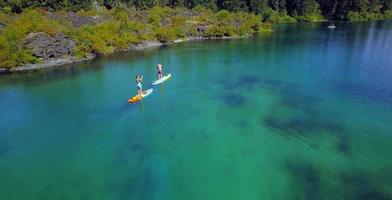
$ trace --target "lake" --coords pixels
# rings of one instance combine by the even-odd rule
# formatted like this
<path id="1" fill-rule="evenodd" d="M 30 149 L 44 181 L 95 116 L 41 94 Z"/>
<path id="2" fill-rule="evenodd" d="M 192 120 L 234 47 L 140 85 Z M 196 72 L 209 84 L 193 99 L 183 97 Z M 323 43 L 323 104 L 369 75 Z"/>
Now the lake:
<path id="1" fill-rule="evenodd" d="M 76 200 L 101 199 L 110 200 L 157 199 L 161 200 L 208 199 L 392 199 L 392 21 L 356 23 L 340 22 L 335 30 L 327 30 L 327 23 L 300 23 L 275 25 L 274 32 L 260 34 L 250 39 L 192 41 L 134 52 L 120 53 L 84 63 L 31 73 L 0 76 L 0 200 L 41 199 Z M 137 104 L 128 104 L 127 100 L 136 93 L 135 75 L 144 74 L 144 88 L 148 89 L 156 78 L 156 65 L 159 61 L 163 66 L 164 73 L 172 73 L 172 79 L 156 87 L 152 94 Z"/>

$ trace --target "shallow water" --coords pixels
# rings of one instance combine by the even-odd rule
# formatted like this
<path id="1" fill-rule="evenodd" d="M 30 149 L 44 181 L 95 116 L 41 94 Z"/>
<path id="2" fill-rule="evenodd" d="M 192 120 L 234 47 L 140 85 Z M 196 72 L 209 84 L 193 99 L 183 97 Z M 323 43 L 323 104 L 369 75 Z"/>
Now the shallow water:
<path id="1" fill-rule="evenodd" d="M 137 52 L 124 53 L 81 64 L 33 73 L 0 77 L 0 199 L 171 199 L 391 199 L 392 192 L 392 21 L 365 23 L 338 23 L 335 31 L 326 30 L 326 23 L 287 24 L 275 27 L 276 31 L 248 39 L 189 42 Z M 164 71 L 174 74 L 172 79 L 157 87 L 151 95 L 138 104 L 129 105 L 126 100 L 136 92 L 134 77 L 138 72 L 145 76 L 144 88 L 148 88 L 156 76 L 155 67 L 157 62 L 163 63 Z"/>

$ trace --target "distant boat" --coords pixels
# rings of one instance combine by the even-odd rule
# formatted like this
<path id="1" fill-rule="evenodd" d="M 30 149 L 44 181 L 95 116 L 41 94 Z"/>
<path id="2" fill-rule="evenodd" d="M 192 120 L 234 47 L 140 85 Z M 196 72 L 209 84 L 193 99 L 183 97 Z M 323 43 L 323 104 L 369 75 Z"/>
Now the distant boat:
<path id="1" fill-rule="evenodd" d="M 326 27 L 329 29 L 335 29 L 337 27 L 333 24 L 330 25 Z"/>

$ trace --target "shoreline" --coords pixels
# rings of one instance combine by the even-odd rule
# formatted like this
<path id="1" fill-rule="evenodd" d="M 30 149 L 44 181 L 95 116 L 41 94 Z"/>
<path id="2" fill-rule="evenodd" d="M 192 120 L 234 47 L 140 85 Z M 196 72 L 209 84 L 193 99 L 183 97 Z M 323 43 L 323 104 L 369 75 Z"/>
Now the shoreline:
<path id="1" fill-rule="evenodd" d="M 51 68 L 60 67 L 66 65 L 78 63 L 95 59 L 98 56 L 92 53 L 87 56 L 88 57 L 82 58 L 78 58 L 74 57 L 57 59 L 48 61 L 44 63 L 38 64 L 25 64 L 25 65 L 13 68 L 0 68 L 0 75 L 16 73 L 26 73 L 36 71 L 43 69 L 47 69 Z M 114 54 L 118 52 L 141 51 L 148 48 L 159 47 L 165 45 L 169 45 L 183 42 L 201 40 L 214 40 L 235 39 L 248 38 L 253 36 L 253 34 L 249 34 L 244 36 L 234 36 L 212 37 L 201 37 L 203 36 L 195 37 L 190 37 L 178 39 L 170 42 L 163 43 L 159 41 L 146 41 L 136 45 L 133 45 L 126 49 L 117 50 L 109 54 Z"/>

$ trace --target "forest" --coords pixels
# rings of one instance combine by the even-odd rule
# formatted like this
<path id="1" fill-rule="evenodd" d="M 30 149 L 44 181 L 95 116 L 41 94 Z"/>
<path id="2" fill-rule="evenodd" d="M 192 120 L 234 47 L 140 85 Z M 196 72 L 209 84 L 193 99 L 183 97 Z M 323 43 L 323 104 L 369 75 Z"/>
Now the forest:
<path id="1" fill-rule="evenodd" d="M 392 0 L 98 0 L 97 3 L 104 6 L 108 9 L 112 9 L 116 7 L 133 7 L 139 9 L 148 9 L 156 6 L 163 7 L 182 7 L 190 9 L 200 6 L 214 10 L 224 10 L 237 12 L 240 11 L 254 13 L 262 16 L 266 20 L 274 18 L 274 15 L 283 16 L 288 15 L 295 18 L 300 21 L 312 21 L 324 19 L 335 20 L 366 20 L 391 18 Z M 90 9 L 93 4 L 93 0 L 2 0 L 0 3 L 1 10 L 6 13 L 21 13 L 24 9 L 34 7 L 42 7 L 53 11 L 62 10 L 77 11 L 83 9 Z"/>

